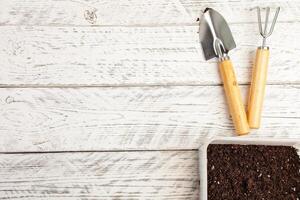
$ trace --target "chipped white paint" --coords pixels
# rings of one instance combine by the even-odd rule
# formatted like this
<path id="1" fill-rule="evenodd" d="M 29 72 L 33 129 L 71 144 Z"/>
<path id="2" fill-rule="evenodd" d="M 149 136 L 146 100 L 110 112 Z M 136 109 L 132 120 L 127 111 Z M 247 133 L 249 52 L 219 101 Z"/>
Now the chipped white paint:
<path id="1" fill-rule="evenodd" d="M 273 6 L 271 7 L 281 6 L 283 13 L 279 18 L 279 22 L 292 22 L 300 20 L 299 11 L 300 6 L 298 0 L 242 0 L 238 1 L 224 0 L 132 0 L 129 1 L 125 0 L 116 1 L 106 0 L 95 0 L 91 1 L 79 0 L 74 1 L 68 0 L 45 0 L 41 1 L 37 0 L 31 0 L 27 1 L 19 0 L 1 0 L 0 23 L 4 25 L 46 25 L 55 26 L 59 25 L 68 26 L 77 26 L 75 25 L 85 26 L 91 24 L 83 17 L 86 10 L 90 11 L 97 9 L 96 15 L 98 19 L 96 25 L 131 26 L 137 25 L 140 26 L 147 25 L 145 26 L 194 24 L 199 16 L 201 11 L 208 7 L 212 7 L 221 11 L 230 23 L 251 23 L 256 22 L 256 12 L 252 10 L 257 6 Z"/>
<path id="2" fill-rule="evenodd" d="M 198 199 L 197 151 L 177 151 L 181 149 L 197 149 L 203 138 L 215 136 L 232 136 L 234 132 L 229 117 L 215 61 L 206 62 L 202 57 L 197 34 L 197 19 L 201 10 L 208 6 L 221 11 L 230 24 L 238 46 L 231 54 L 240 83 L 248 84 L 256 46 L 262 42 L 257 29 L 256 14 L 252 9 L 257 6 L 281 6 L 282 10 L 273 35 L 268 41 L 271 47 L 271 59 L 268 77 L 268 84 L 261 130 L 251 132 L 250 137 L 268 137 L 300 139 L 300 75 L 299 64 L 300 0 L 242 0 L 238 1 L 222 0 L 133 0 L 127 1 L 95 0 L 91 1 L 77 0 L 0 0 L 0 92 L 0 199 L 171 199 Z M 134 152 L 105 152 L 81 153 L 93 150 L 151 150 Z M 38 153 L 41 151 L 79 151 L 66 153 Z M 36 153 L 3 154 L 7 152 L 21 152 L 32 151 Z M 249 86 L 242 86 L 245 97 Z"/>
<path id="3" fill-rule="evenodd" d="M 114 199 L 191 199 L 196 200 L 199 192 L 199 179 L 197 169 L 198 156 L 196 151 L 174 151 L 170 152 L 118 152 L 74 153 L 12 154 L 0 154 L 0 199 L 56 200 L 59 199 L 95 199 L 99 200 Z"/>
<path id="4" fill-rule="evenodd" d="M 197 26 L 146 27 L 32 27 L 0 26 L 0 38 L 5 38 L 0 41 L 0 66 L 2 66 L 0 76 L 0 85 L 50 86 L 75 85 L 117 85 L 194 85 L 221 84 L 215 60 L 207 62 L 203 59 L 197 33 Z M 299 67 L 300 57 L 295 55 L 300 54 L 299 44 L 300 40 L 298 36 L 300 29 L 299 23 L 285 23 L 277 25 L 273 35 L 267 41 L 271 47 L 271 56 L 268 79 L 268 83 L 299 83 L 300 72 Z M 261 44 L 261 38 L 258 33 L 257 24 L 237 24 L 232 26 L 232 31 L 236 37 L 236 41 L 239 46 L 234 50 L 230 54 L 235 66 L 239 83 L 248 83 L 257 46 Z"/>
<path id="5" fill-rule="evenodd" d="M 203 137 L 222 136 L 233 136 L 234 132 L 224 99 L 222 86 L 183 86 L 181 87 L 153 87 L 81 88 L 65 88 L 61 89 L 53 88 L 31 89 L 0 89 L 0 110 L 1 114 L 0 119 L 1 123 L 0 128 L 0 151 L 20 151 L 91 150 L 164 149 L 197 149 Z M 285 137 L 300 138 L 300 114 L 300 88 L 291 86 L 268 86 L 261 129 L 252 132 L 251 136 Z M 247 87 L 242 87 L 245 94 Z"/>

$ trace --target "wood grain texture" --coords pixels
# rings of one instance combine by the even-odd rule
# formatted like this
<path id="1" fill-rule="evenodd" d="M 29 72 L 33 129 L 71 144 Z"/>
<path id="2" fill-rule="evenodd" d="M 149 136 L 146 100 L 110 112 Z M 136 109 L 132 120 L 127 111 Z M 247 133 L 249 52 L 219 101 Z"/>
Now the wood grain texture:
<path id="1" fill-rule="evenodd" d="M 0 199 L 19 199 L 38 200 L 45 199 L 49 200 L 66 199 L 165 199 L 197 199 L 199 191 L 198 164 L 197 151 L 175 151 L 173 152 L 114 152 L 80 153 L 58 153 L 26 154 L 0 154 Z"/>
<path id="2" fill-rule="evenodd" d="M 79 88 L 4 89 L 0 89 L 0 139 L 0 151 L 4 152 L 23 151 L 45 151 L 108 150 L 125 150 L 136 149 L 140 150 L 181 149 L 197 149 L 204 138 L 219 136 L 231 136 L 235 135 L 225 100 L 222 86 L 190 86 L 182 87 L 161 87 Z M 271 137 L 300 139 L 300 86 L 284 86 L 268 85 L 266 91 L 266 96 L 261 128 L 250 133 L 250 137 Z M 247 92 L 247 87 L 241 87 L 244 98 Z"/>
<path id="3" fill-rule="evenodd" d="M 225 60 L 221 61 L 218 62 L 220 74 L 222 78 L 223 85 L 227 102 L 229 112 L 232 119 L 234 125 L 235 131 L 239 136 L 243 135 L 247 135 L 250 131 L 244 104 L 242 98 L 240 88 L 238 84 L 234 68 L 232 62 L 229 58 Z"/>
<path id="4" fill-rule="evenodd" d="M 216 62 L 213 60 L 206 62 L 202 56 L 202 51 L 198 39 L 197 26 L 167 27 L 45 27 L 24 27 L 6 26 L 0 28 L 0 38 L 6 38 L 0 40 L 0 85 L 5 86 L 18 85 L 33 86 L 58 86 L 91 85 L 97 86 L 142 85 L 213 85 L 221 83 Z M 299 23 L 285 23 L 276 25 L 274 33 L 268 41 L 271 53 L 268 83 L 274 84 L 287 83 L 300 83 L 300 73 L 299 69 L 300 57 L 294 56 L 300 53 L 298 45 L 300 41 L 299 35 L 300 31 Z M 239 83 L 243 84 L 249 83 L 257 46 L 261 44 L 261 38 L 258 34 L 256 24 L 237 24 L 232 26 L 233 33 L 236 37 L 238 48 L 232 51 L 230 55 L 236 70 Z"/>
<path id="5" fill-rule="evenodd" d="M 89 0 L 91 1 L 79 0 L 74 1 L 68 0 L 42 0 L 44 1 L 34 0 L 27 1 L 19 0 L 1 0 L 0 25 L 40 25 L 79 26 L 91 25 L 84 17 L 85 10 L 96 10 L 97 20 L 95 24 L 100 25 L 167 25 L 174 24 L 178 25 L 187 24 L 195 24 L 196 20 L 200 16 L 200 11 L 209 6 L 221 11 L 230 23 L 248 23 L 256 22 L 256 12 L 252 10 L 258 5 L 263 7 L 270 6 L 280 6 L 283 11 L 279 19 L 280 22 L 295 21 L 299 21 L 300 18 L 298 13 L 300 8 L 300 4 L 298 0 L 266 0 L 262 1 L 258 0 L 243 0 L 239 1 L 221 0 L 154 0 L 124 0 L 120 1 L 102 0 Z"/>
<path id="6" fill-rule="evenodd" d="M 256 52 L 256 56 L 254 65 L 253 66 L 251 84 L 249 91 L 248 98 L 248 105 L 247 109 L 248 113 L 248 118 L 249 126 L 252 128 L 258 128 L 260 127 L 261 115 L 264 100 L 266 83 L 267 77 L 268 67 L 269 57 L 270 57 L 269 53 L 269 49 L 258 48 Z"/>

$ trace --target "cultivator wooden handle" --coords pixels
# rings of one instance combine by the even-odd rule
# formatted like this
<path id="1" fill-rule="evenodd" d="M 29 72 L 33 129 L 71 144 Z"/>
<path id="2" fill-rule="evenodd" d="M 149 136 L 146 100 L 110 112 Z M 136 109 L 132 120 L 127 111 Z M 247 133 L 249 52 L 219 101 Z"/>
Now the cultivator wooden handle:
<path id="1" fill-rule="evenodd" d="M 248 121 L 250 128 L 259 128 L 260 126 L 262 109 L 265 92 L 267 73 L 269 58 L 269 49 L 267 48 L 263 48 L 259 47 L 257 50 L 256 54 L 256 58 L 253 69 L 252 76 L 251 84 L 249 93 L 248 104 Z"/>
<path id="2" fill-rule="evenodd" d="M 236 131 L 237 135 L 244 135 L 248 133 L 249 133 L 249 127 L 246 114 L 244 105 L 243 104 L 241 94 L 231 61 L 229 59 L 225 59 L 225 60 L 219 62 L 219 68 L 220 72 L 223 82 L 226 96 L 229 107 L 229 109 Z"/>

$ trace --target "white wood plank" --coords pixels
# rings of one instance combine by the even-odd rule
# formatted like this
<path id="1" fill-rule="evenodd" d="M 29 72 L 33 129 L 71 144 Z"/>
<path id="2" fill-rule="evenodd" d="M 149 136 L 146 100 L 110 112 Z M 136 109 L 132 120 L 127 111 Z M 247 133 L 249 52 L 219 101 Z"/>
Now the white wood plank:
<path id="1" fill-rule="evenodd" d="M 102 150 L 159 149 L 196 149 L 204 138 L 216 136 L 231 136 L 235 135 L 224 98 L 222 86 L 202 86 L 194 87 L 185 86 L 183 87 L 161 87 L 79 88 L 46 88 L 0 89 L 0 151 L 41 151 Z M 251 133 L 252 137 L 276 137 L 300 139 L 300 86 L 283 86 L 269 85 L 267 89 L 267 93 L 263 115 L 262 127 L 258 130 Z M 242 87 L 245 95 L 247 87 Z"/>
<path id="2" fill-rule="evenodd" d="M 197 26 L 167 27 L 64 27 L 7 27 L 0 27 L 0 86 L 19 85 L 59 86 L 66 85 L 155 85 L 188 85 L 221 84 L 215 60 L 207 62 L 203 59 L 202 52 L 198 39 Z M 299 43 L 300 28 L 299 23 L 285 23 L 277 25 L 273 35 L 267 41 L 271 47 L 271 58 L 268 79 L 268 83 L 300 83 L 300 72 L 299 67 L 300 57 L 295 55 L 300 54 Z M 262 41 L 255 24 L 237 24 L 232 26 L 233 33 L 236 37 L 238 48 L 234 50 L 230 54 L 233 60 L 240 83 L 249 83 L 255 51 Z"/>
<path id="3" fill-rule="evenodd" d="M 258 0 L 242 0 L 238 1 L 224 0 L 183 0 L 124 0 L 120 1 L 102 0 L 95 0 L 91 1 L 79 0 L 74 1 L 68 0 L 26 0 L 1 0 L 0 15 L 0 24 L 5 25 L 72 25 L 91 25 L 85 18 L 84 15 L 85 10 L 96 10 L 97 20 L 95 25 L 155 25 L 178 24 L 194 24 L 199 16 L 201 11 L 208 7 L 212 7 L 222 12 L 229 22 L 234 23 L 242 23 L 257 22 L 256 13 L 253 9 L 257 6 L 273 6 L 271 7 L 281 6 L 282 10 L 280 15 L 279 22 L 286 21 L 299 21 L 300 17 L 298 13 L 300 8 L 300 4 L 298 0 L 266 0 L 262 1 Z"/>
<path id="4" fill-rule="evenodd" d="M 197 152 L 195 151 L 185 151 L 175 152 L 123 152 L 91 153 L 64 153 L 26 154 L 0 155 L 0 199 L 23 199 L 38 200 L 45 199 L 49 200 L 66 199 L 164 199 L 198 199 L 199 186 Z"/>

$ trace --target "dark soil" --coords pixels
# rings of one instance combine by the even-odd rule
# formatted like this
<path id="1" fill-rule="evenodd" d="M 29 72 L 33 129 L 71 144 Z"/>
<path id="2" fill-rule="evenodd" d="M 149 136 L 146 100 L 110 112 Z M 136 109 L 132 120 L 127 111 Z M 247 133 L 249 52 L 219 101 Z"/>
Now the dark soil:
<path id="1" fill-rule="evenodd" d="M 208 199 L 211 200 L 300 200 L 300 159 L 295 148 L 282 146 L 267 146 L 245 145 L 222 145 L 214 144 L 208 146 Z"/>

